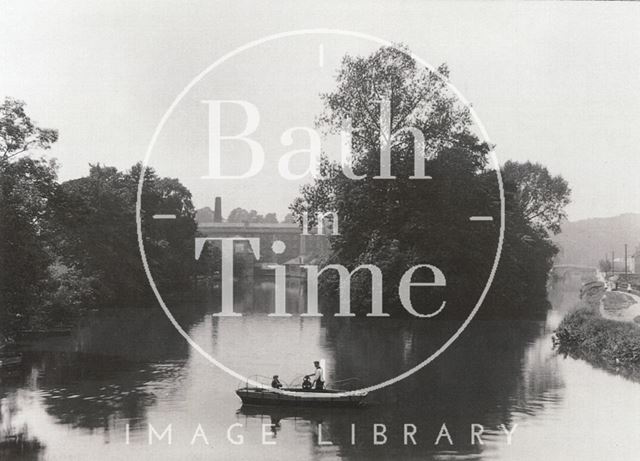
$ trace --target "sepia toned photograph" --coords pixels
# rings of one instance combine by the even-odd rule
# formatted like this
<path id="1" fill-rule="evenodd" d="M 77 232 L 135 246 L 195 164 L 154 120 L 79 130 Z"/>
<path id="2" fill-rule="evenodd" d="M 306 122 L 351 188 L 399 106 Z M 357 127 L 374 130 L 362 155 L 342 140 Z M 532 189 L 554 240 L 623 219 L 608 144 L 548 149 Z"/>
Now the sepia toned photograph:
<path id="1" fill-rule="evenodd" d="M 640 65 L 640 4 L 633 2 L 350 1 L 0 0 L 0 461 L 125 460 L 500 460 L 635 460 L 640 458 Z"/>

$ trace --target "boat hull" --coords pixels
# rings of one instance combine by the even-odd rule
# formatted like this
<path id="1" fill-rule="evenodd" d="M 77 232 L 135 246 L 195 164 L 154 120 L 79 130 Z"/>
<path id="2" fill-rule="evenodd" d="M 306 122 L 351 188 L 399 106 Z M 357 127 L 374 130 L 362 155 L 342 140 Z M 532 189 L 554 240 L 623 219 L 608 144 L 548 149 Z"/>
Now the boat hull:
<path id="1" fill-rule="evenodd" d="M 279 392 L 268 388 L 258 388 L 249 387 L 238 389 L 236 393 L 245 405 L 293 406 L 302 407 L 356 407 L 363 406 L 367 393 L 362 392 L 351 395 L 342 395 L 344 391 L 328 390 L 319 391 L 313 390 L 309 391 L 305 391 L 298 389 L 284 389 Z"/>

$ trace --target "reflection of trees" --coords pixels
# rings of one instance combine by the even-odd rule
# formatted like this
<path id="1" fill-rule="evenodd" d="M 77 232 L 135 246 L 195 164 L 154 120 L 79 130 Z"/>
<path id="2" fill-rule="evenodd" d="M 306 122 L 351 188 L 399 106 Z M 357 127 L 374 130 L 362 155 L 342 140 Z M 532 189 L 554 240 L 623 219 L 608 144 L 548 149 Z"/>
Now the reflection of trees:
<path id="1" fill-rule="evenodd" d="M 104 314 L 100 313 L 85 326 L 78 331 L 73 340 L 72 350 L 89 354 L 98 354 L 102 356 L 119 357 L 134 362 L 146 362 L 160 360 L 179 360 L 187 357 L 189 347 L 171 325 L 162 311 L 158 309 L 125 309 L 113 310 Z M 172 312 L 178 323 L 187 328 L 202 316 L 196 309 L 181 306 L 181 310 L 172 308 Z M 48 345 L 43 344 L 43 348 L 49 349 Z M 68 346 L 62 350 L 69 350 Z M 173 306 L 169 301 L 168 306 Z"/>
<path id="2" fill-rule="evenodd" d="M 234 283 L 234 311 L 240 313 L 256 313 L 269 314 L 275 312 L 275 290 L 273 278 L 265 277 L 242 277 Z M 300 280 L 292 279 L 288 279 L 286 285 L 286 312 L 294 314 L 300 314 L 305 312 L 306 308 L 306 294 L 304 289 L 304 285 Z M 213 305 L 219 309 L 220 299 L 221 294 L 218 290 L 214 292 L 214 298 Z"/>
<path id="3" fill-rule="evenodd" d="M 322 321 L 326 331 L 326 342 L 335 345 L 336 352 L 333 382 L 356 377 L 361 380 L 361 385 L 371 385 L 394 377 L 422 361 L 444 343 L 459 324 L 451 322 L 419 322 L 403 319 L 381 318 L 354 318 L 350 319 L 329 317 L 324 317 Z"/>
<path id="4" fill-rule="evenodd" d="M 18 458 L 26 461 L 39 459 L 39 454 L 45 447 L 38 439 L 30 435 L 26 424 L 17 426 L 14 421 L 18 410 L 18 406 L 15 394 L 8 395 L 4 392 L 0 390 L 0 459 L 14 459 Z"/>
<path id="5" fill-rule="evenodd" d="M 511 425 L 513 413 L 534 414 L 559 400 L 558 389 L 562 387 L 552 356 L 551 343 L 543 321 L 489 321 L 475 320 L 446 352 L 424 369 L 401 382 L 370 395 L 371 405 L 361 410 L 345 412 L 339 411 L 297 410 L 293 413 L 280 409 L 241 410 L 242 415 L 282 422 L 282 430 L 288 430 L 283 421 L 293 418 L 315 424 L 323 422 L 323 430 L 345 455 L 359 460 L 384 455 L 401 459 L 410 458 L 429 450 L 436 452 L 447 448 L 446 442 L 435 448 L 433 443 L 443 422 L 447 424 L 455 444 L 455 450 L 472 456 L 480 453 L 480 448 L 470 444 L 470 423 L 483 424 L 487 431 L 495 431 L 500 424 Z M 419 363 L 439 348 L 460 325 L 459 321 L 420 321 L 404 319 L 338 318 L 326 314 L 320 320 L 324 334 L 319 345 L 324 351 L 333 351 L 334 355 L 327 358 L 330 365 L 327 371 L 330 384 L 352 377 L 361 378 L 357 386 L 371 385 L 391 378 Z M 273 312 L 273 288 L 268 283 L 256 287 L 248 298 L 236 300 L 252 303 L 235 309 L 239 312 Z M 375 423 L 387 424 L 389 440 L 385 447 L 373 446 L 371 427 Z M 402 432 L 405 422 L 418 425 L 417 447 L 404 446 Z M 351 423 L 358 425 L 358 442 L 354 448 L 350 440 Z M 535 311 L 546 312 L 547 300 L 530 301 Z M 287 299 L 287 311 L 294 313 L 294 309 Z"/>
<path id="6" fill-rule="evenodd" d="M 306 437 L 317 437 L 317 424 L 322 423 L 323 439 L 332 441 L 343 457 L 356 459 L 384 458 L 397 459 L 424 458 L 451 448 L 444 442 L 435 448 L 433 444 L 441 424 L 446 422 L 455 444 L 453 449 L 472 458 L 481 455 L 479 447 L 469 444 L 470 423 L 483 424 L 489 431 L 501 424 L 511 425 L 514 413 L 533 414 L 559 400 L 558 391 L 562 386 L 550 357 L 551 345 L 542 322 L 474 321 L 456 342 L 440 357 L 420 372 L 389 388 L 370 394 L 370 406 L 356 410 L 316 409 L 312 410 L 262 409 L 252 412 L 243 407 L 241 414 L 247 417 L 264 417 L 264 423 L 279 424 L 274 430 L 281 439 L 288 435 L 293 417 L 305 423 L 300 426 Z M 84 329 L 63 349 L 70 352 L 25 352 L 25 364 L 21 382 L 36 390 L 47 412 L 60 422 L 83 429 L 103 429 L 106 434 L 126 419 L 133 427 L 145 428 L 148 409 L 156 402 L 157 396 L 184 390 L 185 362 L 189 354 L 186 344 L 160 312 L 154 315 L 138 311 L 137 315 L 101 319 Z M 391 319 L 350 319 L 325 316 L 314 326 L 321 339 L 308 349 L 327 351 L 329 383 L 356 376 L 369 385 L 389 378 L 417 363 L 440 346 L 458 324 L 454 322 L 420 322 Z M 372 446 L 372 427 L 373 423 L 387 424 L 389 441 L 383 446 Z M 404 446 L 402 432 L 405 422 L 418 426 L 417 447 Z M 256 289 L 253 301 L 268 310 L 273 297 L 267 285 Z M 174 312 L 181 324 L 192 325 L 202 318 L 186 309 Z M 351 422 L 357 425 L 357 445 L 350 445 Z M 326 454 L 314 443 L 314 455 L 319 458 Z M 54 349 L 55 341 L 38 348 Z"/>
<path id="7" fill-rule="evenodd" d="M 62 353 L 44 353 L 38 357 L 32 367 L 29 380 L 38 382 L 46 411 L 62 423 L 87 429 L 103 428 L 107 431 L 114 427 L 117 420 L 124 418 L 130 419 L 133 425 L 144 422 L 146 408 L 155 402 L 155 396 L 148 383 L 167 376 L 157 376 L 152 367 L 145 366 L 141 371 L 138 365 L 116 357 L 97 356 L 92 354 Z"/>
<path id="8" fill-rule="evenodd" d="M 427 438 L 421 449 L 428 444 L 430 449 L 441 424 L 446 422 L 454 439 L 456 450 L 472 453 L 479 447 L 470 445 L 469 425 L 476 422 L 494 428 L 501 424 L 511 424 L 513 409 L 535 412 L 538 404 L 543 405 L 548 393 L 561 387 L 557 373 L 549 369 L 551 346 L 549 340 L 531 343 L 543 333 L 543 325 L 539 322 L 473 322 L 467 331 L 441 356 L 424 369 L 403 381 L 372 395 L 379 402 L 380 407 L 374 407 L 363 413 L 362 418 L 369 426 L 374 422 L 383 422 L 396 431 L 396 437 L 389 440 L 389 448 L 411 451 L 411 447 L 404 448 L 401 432 L 404 423 L 413 423 L 426 429 Z M 349 450 L 349 427 L 331 424 L 330 431 L 347 438 L 345 448 Z M 429 341 L 414 337 L 411 347 L 415 353 L 419 353 Z M 377 347 L 376 352 L 389 360 L 394 360 L 393 353 L 388 351 L 389 347 L 383 343 L 383 347 Z M 350 456 L 354 458 L 366 458 L 366 451 L 350 450 Z M 342 347 L 338 349 L 337 363 L 341 362 Z M 378 363 L 390 363 L 385 359 Z"/>
<path id="9" fill-rule="evenodd" d="M 487 321 L 475 319 L 449 349 L 427 367 L 401 382 L 369 395 L 370 405 L 356 411 L 331 409 L 291 410 L 279 408 L 241 408 L 242 416 L 262 418 L 264 423 L 279 422 L 279 431 L 291 430 L 287 421 L 301 421 L 310 426 L 313 435 L 319 422 L 323 424 L 323 435 L 339 447 L 341 455 L 355 459 L 383 458 L 408 459 L 441 452 L 450 448 L 445 441 L 437 447 L 432 446 L 442 423 L 446 423 L 454 442 L 453 450 L 472 457 L 481 456 L 482 447 L 470 444 L 470 424 L 483 424 L 487 436 L 500 435 L 499 424 L 512 426 L 514 414 L 533 415 L 560 401 L 559 390 L 562 386 L 553 356 L 549 330 L 544 321 Z M 321 319 L 320 350 L 327 351 L 327 371 L 329 383 L 339 388 L 338 381 L 354 377 L 361 378 L 357 386 L 371 385 L 391 378 L 419 363 L 439 348 L 460 325 L 459 321 L 419 321 L 407 319 L 337 318 L 326 314 Z M 236 312 L 273 312 L 273 287 L 269 283 L 257 284 L 248 296 L 236 298 Z M 387 424 L 389 441 L 383 446 L 372 446 L 372 426 L 375 422 Z M 418 428 L 417 447 L 405 446 L 402 432 L 404 423 L 414 423 Z M 531 300 L 528 309 L 544 313 L 548 307 L 547 300 Z M 357 444 L 352 447 L 350 438 L 352 422 L 357 426 Z M 296 306 L 287 299 L 287 312 L 296 313 Z M 555 290 L 551 295 L 555 306 L 559 295 Z"/>
<path id="10" fill-rule="evenodd" d="M 46 350 L 42 352 L 35 350 L 24 353 L 24 365 L 16 382 L 10 384 L 11 388 L 26 384 L 37 389 L 46 411 L 62 423 L 89 430 L 103 428 L 107 433 L 126 418 L 133 429 L 145 424 L 147 408 L 155 403 L 157 395 L 174 391 L 182 377 L 189 352 L 188 345 L 168 321 L 160 310 L 132 309 L 119 309 L 106 313 L 102 312 L 90 319 L 71 338 L 46 340 L 34 345 L 33 349 Z M 201 318 L 201 308 L 182 303 L 182 309 L 173 312 L 179 323 L 188 327 Z"/>
<path id="11" fill-rule="evenodd" d="M 317 422 L 323 424 L 323 438 L 337 445 L 342 456 L 351 459 L 411 459 L 451 449 L 445 440 L 437 448 L 433 445 L 442 423 L 446 423 L 454 442 L 453 451 L 472 457 L 480 456 L 482 447 L 470 444 L 470 424 L 482 424 L 488 433 L 496 433 L 499 424 L 512 425 L 514 413 L 534 414 L 559 401 L 558 390 L 563 386 L 553 361 L 550 341 L 543 322 L 504 321 L 478 321 L 472 323 L 456 342 L 441 356 L 424 369 L 392 386 L 370 394 L 368 406 L 358 410 L 258 408 L 241 408 L 240 413 L 248 417 L 266 417 L 281 422 L 284 430 L 288 430 L 283 421 L 290 419 L 309 421 L 315 431 Z M 327 319 L 323 321 L 326 328 L 326 341 L 335 342 L 334 381 L 356 375 L 365 377 L 368 383 L 378 382 L 424 358 L 446 339 L 448 327 L 438 328 L 425 335 L 425 330 L 409 323 L 385 326 L 365 321 L 364 326 L 341 319 Z M 384 446 L 374 446 L 372 442 L 372 426 L 375 422 L 386 424 L 388 441 Z M 418 426 L 417 446 L 404 445 L 403 426 L 406 422 Z M 351 445 L 351 423 L 356 424 L 356 446 Z"/>

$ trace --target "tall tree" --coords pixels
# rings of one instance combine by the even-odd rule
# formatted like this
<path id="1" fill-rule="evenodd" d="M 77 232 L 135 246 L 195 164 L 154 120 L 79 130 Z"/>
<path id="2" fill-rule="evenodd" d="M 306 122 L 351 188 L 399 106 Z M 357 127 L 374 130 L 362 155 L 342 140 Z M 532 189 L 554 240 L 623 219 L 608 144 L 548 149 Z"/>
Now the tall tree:
<path id="1" fill-rule="evenodd" d="M 320 176 L 301 188 L 301 193 L 290 208 L 298 221 L 305 211 L 312 222 L 317 213 L 335 212 L 339 217 L 340 235 L 331 237 L 331 253 L 326 263 L 341 263 L 351 270 L 361 264 L 375 264 L 383 270 L 386 306 L 391 310 L 398 307 L 397 286 L 403 272 L 413 265 L 428 263 L 438 266 L 447 276 L 447 297 L 451 304 L 450 314 L 465 316 L 467 312 L 458 301 L 476 299 L 484 287 L 497 249 L 498 223 L 470 227 L 468 218 L 479 213 L 498 217 L 500 203 L 496 172 L 487 168 L 490 147 L 475 136 L 468 110 L 449 92 L 444 78 L 449 76 L 445 65 L 438 69 L 440 76 L 418 66 L 405 49 L 383 47 L 367 57 L 345 56 L 338 72 L 334 91 L 323 95 L 324 111 L 318 119 L 319 126 L 329 132 L 337 132 L 345 127 L 345 120 L 350 120 L 353 130 L 351 162 L 348 166 L 322 158 Z M 533 289 L 544 291 L 546 277 L 555 249 L 547 238 L 547 230 L 555 232 L 568 198 L 568 188 L 561 178 L 546 182 L 527 175 L 510 175 L 516 168 L 512 164 L 507 172 L 507 232 L 499 268 L 501 286 L 492 290 L 513 300 L 520 299 Z M 369 275 L 362 271 L 354 276 L 352 301 L 365 309 L 369 308 Z M 381 147 L 390 145 L 390 169 L 394 179 L 381 179 Z M 417 151 L 416 135 L 405 127 L 417 128 L 424 137 L 424 152 Z M 324 286 L 326 292 L 337 291 L 337 278 L 327 275 Z M 443 294 L 436 292 L 421 296 L 417 302 L 425 305 Z M 381 131 L 386 115 L 382 101 L 388 101 L 390 131 Z M 413 156 L 424 157 L 424 171 L 417 171 Z M 431 180 L 411 179 L 424 173 L 431 176 Z M 545 187 L 540 193 L 527 192 L 536 187 Z M 514 310 L 511 303 L 502 306 Z"/>
<path id="2" fill-rule="evenodd" d="M 323 176 L 302 187 L 301 196 L 290 207 L 299 220 L 305 211 L 311 219 L 320 212 L 336 212 L 339 218 L 340 235 L 331 238 L 332 250 L 330 262 L 338 262 L 351 269 L 360 264 L 375 264 L 383 270 L 386 304 L 392 309 L 398 306 L 397 286 L 404 271 L 413 265 L 429 263 L 448 271 L 447 280 L 453 291 L 479 291 L 489 269 L 497 239 L 495 226 L 470 227 L 464 223 L 480 209 L 491 215 L 496 211 L 497 186 L 491 188 L 485 169 L 489 147 L 472 134 L 468 110 L 457 102 L 441 77 L 418 66 L 405 50 L 385 46 L 367 57 L 345 56 L 337 75 L 336 90 L 322 96 L 325 108 L 319 119 L 320 127 L 332 133 L 342 129 L 347 118 L 353 127 L 351 174 L 340 164 L 324 158 L 319 167 Z M 381 142 L 389 143 L 392 179 L 373 178 L 381 175 Z M 368 275 L 355 275 L 354 290 L 364 294 L 366 308 Z M 424 138 L 424 151 L 415 151 L 415 136 L 404 127 L 418 129 Z M 388 101 L 391 140 L 381 128 L 385 115 L 384 100 Z M 425 159 L 423 172 L 415 169 L 414 155 Z M 465 247 L 465 243 L 476 240 L 490 242 L 483 246 Z M 410 179 L 426 172 L 432 180 Z M 427 304 L 431 296 L 425 295 L 417 303 Z M 440 66 L 439 73 L 448 76 L 447 67 Z M 460 264 L 471 259 L 474 264 Z"/>
<path id="3" fill-rule="evenodd" d="M 0 107 L 0 329 L 11 329 L 27 323 L 32 310 L 40 301 L 48 275 L 48 268 L 51 261 L 51 254 L 48 244 L 50 233 L 50 202 L 57 193 L 56 162 L 43 159 L 35 159 L 23 154 L 31 154 L 38 150 L 48 149 L 57 138 L 56 130 L 39 128 L 26 113 L 24 102 L 7 97 Z"/>
<path id="4" fill-rule="evenodd" d="M 97 299 L 104 304 L 113 304 L 145 300 L 150 293 L 140 257 L 136 229 L 135 210 L 138 181 L 142 170 L 141 164 L 136 164 L 128 171 L 122 172 L 113 167 L 92 165 L 88 176 L 62 183 L 63 195 L 56 205 L 56 215 L 62 229 L 59 236 L 62 259 L 66 265 L 77 268 L 86 276 L 96 280 Z M 142 222 L 144 242 L 147 260 L 157 285 L 168 290 L 185 289 L 193 270 L 193 240 L 196 230 L 195 215 L 190 192 L 176 179 L 158 177 L 153 170 L 146 168 L 142 198 Z M 152 219 L 153 214 L 173 214 L 177 217 L 169 223 Z"/>
<path id="5" fill-rule="evenodd" d="M 526 222 L 534 228 L 555 234 L 559 233 L 562 221 L 566 219 L 565 207 L 570 203 L 570 189 L 566 180 L 560 176 L 552 176 L 546 167 L 538 163 L 525 162 L 519 163 L 512 161 L 507 161 L 502 168 L 502 172 L 504 181 L 515 185 L 515 194 L 514 198 Z"/>
<path id="6" fill-rule="evenodd" d="M 28 153 L 33 150 L 44 149 L 49 149 L 52 144 L 56 142 L 58 138 L 58 134 L 57 130 L 38 127 L 25 112 L 25 103 L 19 100 L 7 97 L 0 107 L 0 154 L 6 161 L 22 154 Z"/>

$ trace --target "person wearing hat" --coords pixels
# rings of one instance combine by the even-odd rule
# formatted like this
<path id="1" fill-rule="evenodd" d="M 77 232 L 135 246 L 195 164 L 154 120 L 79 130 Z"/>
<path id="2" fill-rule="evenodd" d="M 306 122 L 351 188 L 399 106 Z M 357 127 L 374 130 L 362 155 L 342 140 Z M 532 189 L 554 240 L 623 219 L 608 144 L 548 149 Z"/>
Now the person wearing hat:
<path id="1" fill-rule="evenodd" d="M 274 388 L 279 389 L 283 387 L 282 383 L 279 381 L 279 377 L 278 375 L 274 375 L 272 380 L 271 385 Z"/>
<path id="2" fill-rule="evenodd" d="M 324 372 L 321 366 L 319 361 L 314 361 L 315 372 L 306 376 L 313 377 L 313 383 L 316 390 L 323 390 L 325 382 L 324 377 Z"/>

